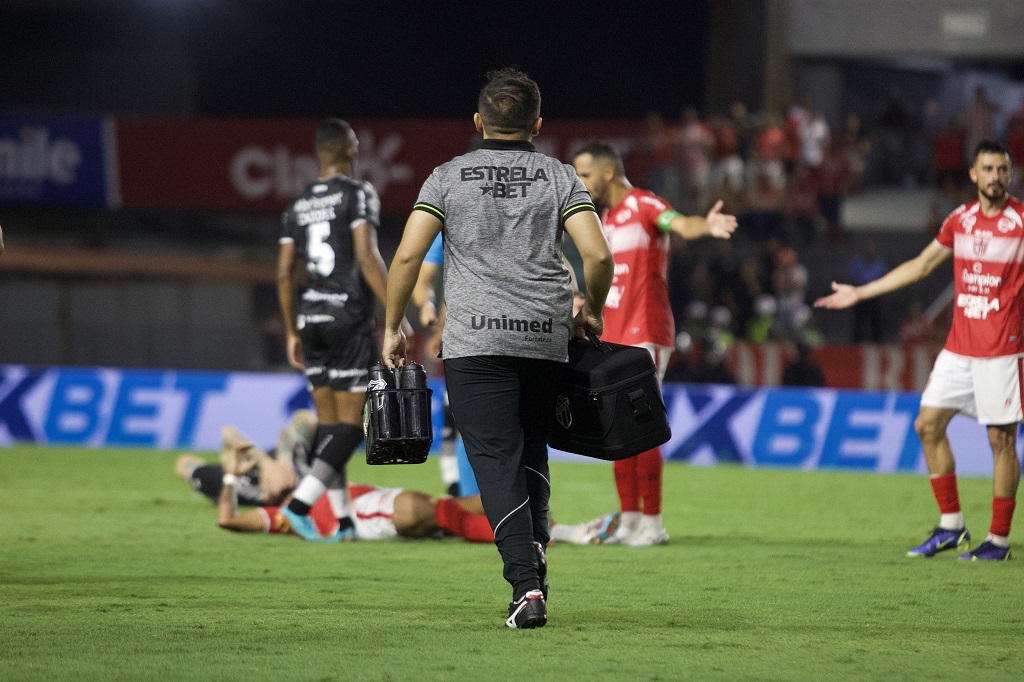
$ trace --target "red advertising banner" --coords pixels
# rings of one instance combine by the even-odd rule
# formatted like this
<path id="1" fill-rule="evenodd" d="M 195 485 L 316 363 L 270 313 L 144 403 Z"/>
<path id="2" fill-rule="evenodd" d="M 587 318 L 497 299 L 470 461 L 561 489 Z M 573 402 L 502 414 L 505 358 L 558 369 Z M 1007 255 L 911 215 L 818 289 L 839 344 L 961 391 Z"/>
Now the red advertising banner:
<path id="1" fill-rule="evenodd" d="M 312 145 L 317 119 L 273 120 L 221 119 L 175 120 L 119 120 L 116 125 L 121 200 L 124 207 L 267 212 L 280 211 L 318 175 L 318 168 Z M 359 139 L 360 149 L 355 175 L 372 183 L 380 195 L 384 213 L 405 213 L 413 206 L 420 187 L 434 167 L 465 151 L 475 134 L 470 117 L 464 120 L 350 120 Z M 568 161 L 573 151 L 592 139 L 605 139 L 625 151 L 630 147 L 642 124 L 632 121 L 544 122 L 540 135 L 533 140 L 540 151 Z"/>
<path id="2" fill-rule="evenodd" d="M 892 390 L 923 391 L 940 346 L 925 344 L 909 346 L 893 345 L 823 345 L 812 349 L 812 355 L 821 365 L 827 386 L 831 388 L 853 388 L 871 390 Z M 727 353 L 727 364 L 741 386 L 781 386 L 783 373 L 794 352 L 791 346 L 784 344 L 758 344 L 738 341 L 730 347 Z"/>

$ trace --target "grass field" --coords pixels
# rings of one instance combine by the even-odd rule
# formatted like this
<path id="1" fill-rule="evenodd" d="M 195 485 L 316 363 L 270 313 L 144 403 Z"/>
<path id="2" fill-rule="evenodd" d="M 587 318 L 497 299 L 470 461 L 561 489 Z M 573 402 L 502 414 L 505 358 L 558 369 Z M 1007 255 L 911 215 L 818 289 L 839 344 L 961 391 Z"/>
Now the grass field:
<path id="1" fill-rule="evenodd" d="M 668 547 L 644 548 L 553 546 L 549 552 L 552 585 L 547 628 L 514 632 L 500 628 L 509 596 L 495 548 L 454 539 L 317 545 L 286 537 L 230 534 L 215 527 L 213 506 L 172 475 L 173 453 L 16 447 L 0 452 L 0 679 L 205 680 L 641 680 L 1020 679 L 1024 674 L 1024 557 L 999 565 L 958 563 L 951 555 L 916 561 L 902 556 L 928 532 L 936 514 L 928 483 L 922 477 L 667 466 L 665 521 L 673 540 Z M 609 465 L 554 463 L 552 507 L 556 518 L 575 523 L 616 507 Z M 434 461 L 422 466 L 372 467 L 355 461 L 350 478 L 437 492 L 441 486 Z M 989 520 L 990 480 L 967 480 L 960 487 L 969 528 L 983 538 Z"/>

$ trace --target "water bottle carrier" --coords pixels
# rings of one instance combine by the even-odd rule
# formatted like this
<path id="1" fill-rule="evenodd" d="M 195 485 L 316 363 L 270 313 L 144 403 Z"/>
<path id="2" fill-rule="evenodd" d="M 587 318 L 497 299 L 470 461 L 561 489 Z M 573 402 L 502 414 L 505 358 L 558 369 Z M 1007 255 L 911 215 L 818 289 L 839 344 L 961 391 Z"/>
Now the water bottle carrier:
<path id="1" fill-rule="evenodd" d="M 364 426 L 366 441 L 366 462 L 371 465 L 392 464 L 418 464 L 426 461 L 433 438 L 430 403 L 432 390 L 428 388 L 387 388 L 368 391 L 364 414 Z"/>

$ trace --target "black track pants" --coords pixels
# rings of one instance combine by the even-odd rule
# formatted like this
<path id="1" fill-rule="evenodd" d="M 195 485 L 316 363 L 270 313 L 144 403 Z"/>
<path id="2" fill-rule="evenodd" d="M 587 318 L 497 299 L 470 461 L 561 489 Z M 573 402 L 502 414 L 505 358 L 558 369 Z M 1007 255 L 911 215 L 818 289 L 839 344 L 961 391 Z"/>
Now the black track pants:
<path id="1" fill-rule="evenodd" d="M 546 547 L 549 539 L 548 514 L 550 487 L 546 441 L 562 364 L 553 361 L 503 356 L 476 356 L 444 360 L 447 391 L 454 420 L 464 439 L 468 456 L 480 489 L 482 502 L 504 564 L 504 577 L 513 587 L 513 599 L 538 586 L 537 555 L 532 543 L 536 541 Z"/>

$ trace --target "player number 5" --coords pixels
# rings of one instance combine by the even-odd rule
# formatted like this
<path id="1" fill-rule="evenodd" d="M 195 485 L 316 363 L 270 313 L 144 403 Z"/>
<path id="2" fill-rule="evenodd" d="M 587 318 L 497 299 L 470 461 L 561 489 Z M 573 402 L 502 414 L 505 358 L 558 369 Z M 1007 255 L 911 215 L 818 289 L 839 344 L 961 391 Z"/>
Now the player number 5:
<path id="1" fill-rule="evenodd" d="M 325 277 L 332 273 L 335 265 L 336 256 L 332 248 L 326 241 L 330 235 L 330 222 L 319 222 L 310 224 L 307 228 L 308 242 L 308 264 L 307 268 L 310 272 Z"/>

